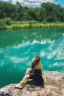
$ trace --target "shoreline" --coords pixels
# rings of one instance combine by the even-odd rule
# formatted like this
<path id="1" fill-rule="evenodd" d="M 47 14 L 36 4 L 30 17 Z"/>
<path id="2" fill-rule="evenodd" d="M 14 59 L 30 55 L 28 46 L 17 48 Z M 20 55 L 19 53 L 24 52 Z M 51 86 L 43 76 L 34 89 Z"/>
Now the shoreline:
<path id="1" fill-rule="evenodd" d="M 29 95 L 34 96 L 64 96 L 64 73 L 57 72 L 56 70 L 56 72 L 54 71 L 50 72 L 46 71 L 48 72 L 43 72 L 43 75 L 42 75 L 44 79 L 44 81 L 43 85 L 37 86 L 38 85 L 34 85 L 36 84 L 31 81 L 28 81 L 28 82 L 22 90 L 18 89 L 15 89 L 16 83 L 7 85 L 1 88 L 0 89 L 0 96 L 5 96 L 3 95 L 10 96 L 31 96 Z"/>
<path id="2" fill-rule="evenodd" d="M 10 25 L 1 26 L 0 29 L 21 29 L 34 28 L 56 28 L 61 27 L 59 28 L 64 28 L 64 23 L 58 22 L 60 23 L 44 23 L 46 24 L 42 23 L 38 22 L 40 23 L 28 23 L 30 22 L 24 23 L 26 22 L 22 23 L 17 23 L 17 20 L 15 24 L 15 22 Z"/>

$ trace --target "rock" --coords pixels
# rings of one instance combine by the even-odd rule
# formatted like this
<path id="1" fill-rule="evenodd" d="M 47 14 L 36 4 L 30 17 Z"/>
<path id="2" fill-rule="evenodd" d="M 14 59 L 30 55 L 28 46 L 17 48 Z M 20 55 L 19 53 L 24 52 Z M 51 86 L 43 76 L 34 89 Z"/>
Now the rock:
<path id="1" fill-rule="evenodd" d="M 44 83 L 44 87 L 43 85 L 37 86 L 39 85 L 35 85 L 35 83 L 33 81 L 29 80 L 25 87 L 21 90 L 19 89 L 15 89 L 16 84 L 11 84 L 4 87 L 0 89 L 0 96 L 64 96 L 64 73 L 56 72 L 43 72 Z"/>

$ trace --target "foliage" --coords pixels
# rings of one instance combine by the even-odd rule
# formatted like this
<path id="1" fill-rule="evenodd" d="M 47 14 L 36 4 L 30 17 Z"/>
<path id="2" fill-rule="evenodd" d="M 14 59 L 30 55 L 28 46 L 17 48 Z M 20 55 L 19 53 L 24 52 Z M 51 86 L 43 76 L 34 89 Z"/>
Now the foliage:
<path id="1" fill-rule="evenodd" d="M 5 19 L 0 19 L 0 28 L 6 28 L 7 25 L 12 25 L 12 19 L 10 18 L 3 18 Z"/>
<path id="2" fill-rule="evenodd" d="M 5 24 L 3 19 L 0 19 L 0 28 L 5 28 L 6 24 Z"/>
<path id="3" fill-rule="evenodd" d="M 17 1 L 16 5 L 5 2 L 0 1 L 0 19 L 6 18 L 3 20 L 7 23 L 4 24 L 9 25 L 12 24 L 12 20 L 21 21 L 29 21 L 33 20 L 45 23 L 48 22 L 64 22 L 64 8 L 63 8 L 60 6 L 56 4 L 47 2 L 48 3 L 42 3 L 40 7 L 35 7 L 35 8 L 24 6 L 20 6 L 22 5 L 18 2 Z M 29 25 L 32 26 L 32 22 L 30 22 Z M 3 22 L 2 20 L 3 24 L 5 23 Z"/>
<path id="4" fill-rule="evenodd" d="M 12 19 L 10 18 L 4 18 L 4 23 L 7 25 L 11 25 L 12 23 Z"/>

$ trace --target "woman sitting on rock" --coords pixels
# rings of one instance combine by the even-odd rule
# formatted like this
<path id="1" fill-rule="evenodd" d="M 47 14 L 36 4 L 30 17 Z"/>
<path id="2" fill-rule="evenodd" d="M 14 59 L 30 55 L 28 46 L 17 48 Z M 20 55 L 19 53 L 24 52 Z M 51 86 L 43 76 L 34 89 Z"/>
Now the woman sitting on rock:
<path id="1" fill-rule="evenodd" d="M 15 88 L 17 88 L 21 89 L 25 86 L 28 81 L 28 79 L 33 79 L 37 85 L 41 85 L 45 82 L 44 81 L 42 77 L 42 67 L 40 61 L 40 57 L 39 56 L 35 56 L 32 60 L 31 67 L 33 68 L 28 68 L 25 75 L 23 79 L 20 83 L 15 86 Z"/>

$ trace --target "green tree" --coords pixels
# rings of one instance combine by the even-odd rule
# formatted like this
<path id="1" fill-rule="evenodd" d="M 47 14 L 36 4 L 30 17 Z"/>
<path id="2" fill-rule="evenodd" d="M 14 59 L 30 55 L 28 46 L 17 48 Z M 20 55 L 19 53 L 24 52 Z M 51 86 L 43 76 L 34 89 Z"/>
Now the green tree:
<path id="1" fill-rule="evenodd" d="M 62 10 L 61 6 L 53 3 L 48 3 L 50 2 L 46 3 L 42 3 L 41 6 L 42 8 L 43 6 L 46 10 L 46 17 L 48 22 L 52 22 L 61 21 L 60 18 L 61 20 L 61 13 L 62 15 L 61 10 Z"/>
<path id="2" fill-rule="evenodd" d="M 35 20 L 40 22 L 44 21 L 43 22 L 45 21 L 50 22 L 55 22 L 59 21 L 60 22 L 64 22 L 64 8 L 63 8 L 59 5 L 52 3 L 48 2 L 46 3 L 42 3 L 40 7 L 35 7 L 35 8 L 24 6 L 20 6 L 22 5 L 18 2 L 16 2 L 16 5 L 5 2 L 1 2 L 0 0 L 0 19 L 7 18 L 11 18 L 13 20 L 21 21 L 25 20 L 23 21 L 27 20 L 25 21 L 31 20 Z"/>
<path id="3" fill-rule="evenodd" d="M 46 12 L 45 8 L 41 7 L 39 9 L 40 14 L 39 12 L 40 16 L 38 17 L 40 17 L 39 21 L 41 21 L 41 22 L 45 20 L 46 20 Z"/>

